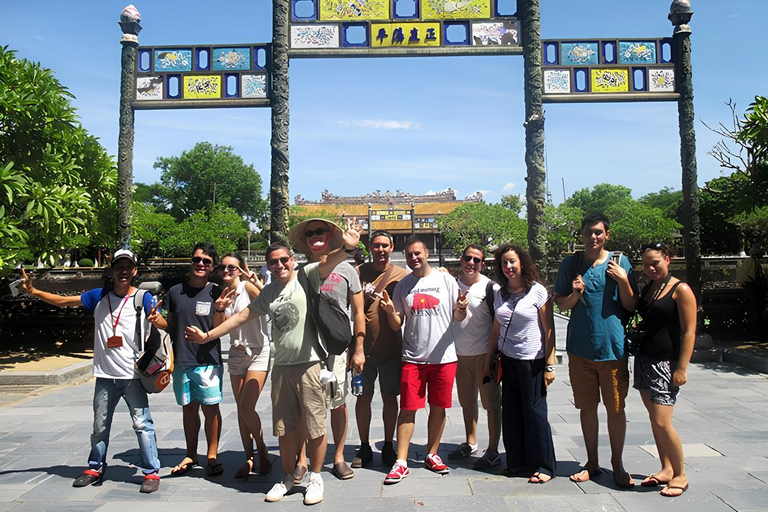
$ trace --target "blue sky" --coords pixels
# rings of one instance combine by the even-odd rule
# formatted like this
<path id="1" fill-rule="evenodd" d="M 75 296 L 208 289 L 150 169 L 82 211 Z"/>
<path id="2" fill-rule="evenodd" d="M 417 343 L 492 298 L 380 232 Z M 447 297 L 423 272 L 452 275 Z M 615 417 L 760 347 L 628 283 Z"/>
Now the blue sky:
<path id="1" fill-rule="evenodd" d="M 494 57 L 435 57 L 368 59 L 294 59 L 290 65 L 290 195 L 317 201 L 323 188 L 340 195 L 359 195 L 376 190 L 401 190 L 418 194 L 453 188 L 461 198 L 482 190 L 487 201 L 496 202 L 505 193 L 525 194 L 523 64 L 521 56 Z M 644 103 L 546 105 L 546 151 L 549 187 L 555 204 L 578 189 L 605 182 L 626 185 L 635 197 L 667 187 L 681 189 L 677 103 Z M 83 124 L 114 155 L 117 151 L 121 32 L 116 22 L 127 0 L 77 0 L 64 4 L 50 0 L 1 1 L 0 44 L 17 50 L 18 56 L 43 63 L 72 91 Z M 693 0 L 692 40 L 699 185 L 721 174 L 716 161 L 706 154 L 719 139 L 702 125 L 731 122 L 725 102 L 732 97 L 742 113 L 757 94 L 764 94 L 768 73 L 764 22 L 768 17 L 766 0 Z M 159 172 L 151 167 L 157 157 L 175 156 L 202 140 L 231 147 L 260 172 L 267 192 L 270 172 L 270 111 L 262 108 L 161 111 L 137 111 L 133 180 L 148 183 L 159 181 Z M 135 3 L 142 15 L 141 45 L 259 43 L 271 41 L 271 0 L 213 2 L 167 0 L 144 2 Z M 542 39 L 618 37 L 634 38 L 671 36 L 673 26 L 666 20 L 671 0 L 616 1 L 541 0 Z"/>

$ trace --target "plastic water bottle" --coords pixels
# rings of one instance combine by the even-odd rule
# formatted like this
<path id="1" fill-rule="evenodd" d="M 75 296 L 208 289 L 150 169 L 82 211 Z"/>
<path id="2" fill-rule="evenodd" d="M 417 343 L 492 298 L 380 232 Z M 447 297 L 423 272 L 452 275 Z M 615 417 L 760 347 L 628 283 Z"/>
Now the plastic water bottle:
<path id="1" fill-rule="evenodd" d="M 352 384 L 352 394 L 355 396 L 361 396 L 363 393 L 363 378 L 362 374 L 358 372 L 353 370 L 352 375 L 353 373 Z"/>

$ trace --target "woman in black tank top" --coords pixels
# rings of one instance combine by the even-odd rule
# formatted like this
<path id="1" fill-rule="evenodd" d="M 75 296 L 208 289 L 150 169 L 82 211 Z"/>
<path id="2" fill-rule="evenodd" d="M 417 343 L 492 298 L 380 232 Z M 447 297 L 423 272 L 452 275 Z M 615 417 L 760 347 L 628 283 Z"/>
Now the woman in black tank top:
<path id="1" fill-rule="evenodd" d="M 697 304 L 695 297 L 689 286 L 669 274 L 670 256 L 665 244 L 649 244 L 642 247 L 643 272 L 651 281 L 642 291 L 638 310 L 643 316 L 643 329 L 646 333 L 641 344 L 640 352 L 635 358 L 635 388 L 639 390 L 650 417 L 652 430 L 662 465 L 662 470 L 644 479 L 641 485 L 647 487 L 666 485 L 661 492 L 662 496 L 673 497 L 681 495 L 689 487 L 684 468 L 684 459 L 681 440 L 672 423 L 673 409 L 679 389 L 687 380 L 687 369 L 694 347 Z"/>

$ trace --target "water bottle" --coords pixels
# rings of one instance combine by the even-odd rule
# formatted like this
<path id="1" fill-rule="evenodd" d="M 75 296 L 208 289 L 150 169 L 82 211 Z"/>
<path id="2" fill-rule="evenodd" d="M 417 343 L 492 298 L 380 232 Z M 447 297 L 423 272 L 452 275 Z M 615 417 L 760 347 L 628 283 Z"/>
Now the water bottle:
<path id="1" fill-rule="evenodd" d="M 352 382 L 352 394 L 355 396 L 361 396 L 363 393 L 363 378 L 362 373 L 356 372 L 358 371 L 353 370 L 352 375 L 353 375 Z"/>

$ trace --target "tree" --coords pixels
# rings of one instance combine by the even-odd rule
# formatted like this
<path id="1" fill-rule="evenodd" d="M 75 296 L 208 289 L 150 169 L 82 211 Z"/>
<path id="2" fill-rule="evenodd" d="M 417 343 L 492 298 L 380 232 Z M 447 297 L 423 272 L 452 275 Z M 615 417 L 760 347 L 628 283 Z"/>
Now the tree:
<path id="1" fill-rule="evenodd" d="M 733 222 L 740 212 L 746 212 L 749 208 L 749 197 L 750 181 L 748 177 L 740 173 L 735 173 L 729 176 L 720 177 L 709 181 L 701 189 L 699 193 L 700 209 L 701 245 L 703 254 L 736 254 L 748 245 L 739 231 L 738 226 Z"/>
<path id="2" fill-rule="evenodd" d="M 4 237 L 0 255 L 0 266 L 6 267 L 21 259 L 45 258 L 68 248 L 95 245 L 112 245 L 116 237 L 115 218 L 116 166 L 99 142 L 79 124 L 74 107 L 69 103 L 72 96 L 49 70 L 23 59 L 17 59 L 14 52 L 3 46 L 0 50 L 0 219 L 0 236 Z"/>
<path id="3" fill-rule="evenodd" d="M 573 251 L 576 243 L 580 243 L 580 238 L 578 232 L 584 214 L 582 210 L 575 207 L 571 207 L 562 203 L 556 207 L 552 205 L 546 205 L 544 214 L 546 230 L 546 247 L 547 257 L 550 262 L 556 262 L 560 260 L 564 253 L 569 253 Z"/>
<path id="4" fill-rule="evenodd" d="M 131 208 L 131 248 L 140 260 L 146 262 L 149 258 L 161 256 L 166 257 L 178 256 L 175 254 L 166 253 L 166 241 L 172 238 L 178 230 L 180 225 L 170 214 L 156 211 L 154 207 L 144 202 L 133 200 Z"/>
<path id="5" fill-rule="evenodd" d="M 644 244 L 658 242 L 664 243 L 668 246 L 672 246 L 674 235 L 678 233 L 682 225 L 673 219 L 667 218 L 662 210 L 631 199 L 626 200 L 616 203 L 607 209 L 604 213 L 611 219 L 610 230 L 610 239 L 606 245 L 609 250 L 619 250 L 627 253 L 634 258 L 640 258 L 639 249 Z"/>
<path id="6" fill-rule="evenodd" d="M 230 208 L 249 221 L 261 223 L 266 222 L 268 207 L 266 202 L 262 198 L 262 183 L 261 178 L 252 165 L 246 165 L 240 156 L 234 154 L 231 147 L 215 145 L 207 142 L 199 142 L 189 151 L 185 151 L 178 157 L 158 158 L 153 167 L 162 170 L 161 181 L 165 189 L 155 188 L 170 205 L 170 212 L 177 220 L 182 221 L 194 213 L 209 207 L 214 204 L 222 205 Z"/>
<path id="7" fill-rule="evenodd" d="M 167 199 L 170 195 L 170 191 L 160 183 L 147 184 L 136 182 L 134 186 L 132 201 L 136 203 L 143 203 L 153 208 L 153 211 L 160 212 L 168 212 L 171 207 Z"/>
<path id="8" fill-rule="evenodd" d="M 632 199 L 631 194 L 631 189 L 621 185 L 614 185 L 605 183 L 595 185 L 593 189 L 586 188 L 577 191 L 563 203 L 567 206 L 580 208 L 584 214 L 599 213 L 605 213 L 612 206 L 625 200 Z"/>
<path id="9" fill-rule="evenodd" d="M 506 208 L 507 208 L 513 211 L 519 215 L 525 205 L 525 198 L 520 195 L 507 194 L 501 197 L 500 204 Z"/>
<path id="10" fill-rule="evenodd" d="M 527 224 L 525 220 L 520 218 L 516 212 L 507 208 L 500 204 L 490 204 L 480 203 L 465 203 L 458 207 L 450 213 L 441 216 L 437 219 L 437 223 L 446 242 L 446 246 L 451 247 L 458 255 L 468 244 L 477 243 L 487 248 L 492 245 L 498 245 L 508 242 L 517 243 L 527 248 Z"/>
<path id="11" fill-rule="evenodd" d="M 660 209 L 667 218 L 673 219 L 682 224 L 681 210 L 683 198 L 682 190 L 674 190 L 669 187 L 665 187 L 659 191 L 647 194 L 638 199 L 638 201 L 650 207 L 654 207 Z"/>

